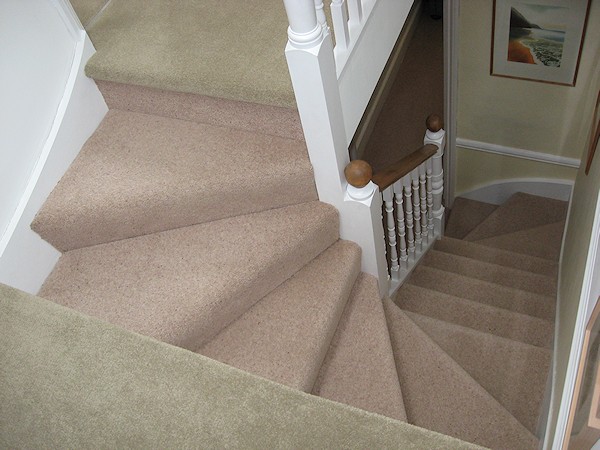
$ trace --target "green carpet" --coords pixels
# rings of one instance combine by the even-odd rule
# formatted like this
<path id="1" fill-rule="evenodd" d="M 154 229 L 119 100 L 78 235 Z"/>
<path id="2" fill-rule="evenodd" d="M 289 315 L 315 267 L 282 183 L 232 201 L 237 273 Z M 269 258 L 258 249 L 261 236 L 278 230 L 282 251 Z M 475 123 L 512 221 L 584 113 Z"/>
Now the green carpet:
<path id="1" fill-rule="evenodd" d="M 0 284 L 0 448 L 341 448 L 464 449 L 477 447 L 436 433 L 287 388 L 190 352 L 124 330 Z"/>
<path id="2" fill-rule="evenodd" d="M 168 0 L 113 0 L 88 31 L 97 52 L 86 65 L 86 74 L 96 79 L 132 84 L 174 91 L 185 92 L 276 106 L 296 107 L 284 53 L 287 38 L 286 31 L 288 24 L 282 0 L 192 0 L 177 3 L 177 8 Z"/>

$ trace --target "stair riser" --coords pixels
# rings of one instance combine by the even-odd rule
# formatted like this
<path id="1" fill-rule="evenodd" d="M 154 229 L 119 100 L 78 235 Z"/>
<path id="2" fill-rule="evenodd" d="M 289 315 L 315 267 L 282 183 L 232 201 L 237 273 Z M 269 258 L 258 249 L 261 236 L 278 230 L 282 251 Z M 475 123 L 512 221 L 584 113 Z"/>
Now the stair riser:
<path id="1" fill-rule="evenodd" d="M 155 115 L 207 124 L 227 127 L 304 141 L 304 137 L 298 113 L 295 109 L 251 103 L 180 92 L 162 90 L 146 87 L 100 80 L 95 80 L 106 101 L 109 108 Z"/>

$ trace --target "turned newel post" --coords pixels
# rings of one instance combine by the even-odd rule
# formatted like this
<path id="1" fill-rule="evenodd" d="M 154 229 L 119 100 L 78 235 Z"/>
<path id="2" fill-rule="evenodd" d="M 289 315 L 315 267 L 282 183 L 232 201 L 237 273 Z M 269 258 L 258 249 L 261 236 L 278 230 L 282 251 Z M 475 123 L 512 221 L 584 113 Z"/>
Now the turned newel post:
<path id="1" fill-rule="evenodd" d="M 284 0 L 284 4 L 289 22 L 288 33 L 288 37 L 291 44 L 299 48 L 312 46 L 322 40 L 323 29 L 317 18 L 317 16 L 315 0 Z"/>
<path id="2" fill-rule="evenodd" d="M 379 188 L 372 180 L 373 172 L 371 167 L 366 161 L 354 160 L 345 166 L 344 175 L 347 182 L 344 203 L 341 210 L 348 214 L 352 220 L 340 226 L 362 247 L 362 270 L 377 277 L 381 296 L 387 295 L 389 288 L 385 241 L 381 224 L 382 216 L 382 197 L 379 193 Z M 386 223 L 388 227 L 388 234 L 391 226 L 393 235 L 392 239 L 395 251 L 395 231 L 393 213 L 393 204 L 387 202 L 392 199 L 386 197 L 386 210 L 392 211 L 392 215 L 386 214 Z M 398 258 L 397 253 L 391 253 L 394 271 L 398 272 Z"/>
<path id="3" fill-rule="evenodd" d="M 379 188 L 372 181 L 372 177 L 373 173 L 370 164 L 365 161 L 359 160 L 354 160 L 345 167 L 344 172 L 345 177 L 348 183 L 347 192 L 350 197 L 355 200 L 362 200 L 371 196 Z"/>
<path id="4" fill-rule="evenodd" d="M 444 220 L 443 222 L 444 208 L 442 203 L 443 189 L 443 168 L 442 161 L 444 150 L 445 132 L 443 128 L 443 121 L 439 116 L 432 114 L 426 120 L 427 129 L 424 141 L 424 145 L 431 144 L 436 145 L 438 149 L 435 155 L 428 161 L 426 171 L 426 181 L 427 203 L 432 205 L 429 209 L 428 224 L 429 228 L 434 230 L 436 235 L 441 237 L 443 234 Z"/>

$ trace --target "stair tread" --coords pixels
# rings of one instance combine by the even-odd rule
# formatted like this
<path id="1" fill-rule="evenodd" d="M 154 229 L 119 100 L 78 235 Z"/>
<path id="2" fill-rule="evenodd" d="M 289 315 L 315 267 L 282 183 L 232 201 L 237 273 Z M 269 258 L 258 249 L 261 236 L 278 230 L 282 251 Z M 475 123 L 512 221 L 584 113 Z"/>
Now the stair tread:
<path id="1" fill-rule="evenodd" d="M 165 14 L 166 2 L 148 2 L 144 0 L 114 1 L 110 3 L 101 16 L 87 31 L 97 51 L 86 64 L 86 74 L 92 78 L 183 92 L 295 108 L 295 99 L 283 49 L 285 32 L 288 25 L 285 9 L 279 0 L 257 0 L 242 2 L 235 0 L 207 0 L 200 2 L 180 2 Z"/>
<path id="2" fill-rule="evenodd" d="M 407 283 L 401 287 L 394 297 L 395 303 L 405 310 L 495 335 L 540 347 L 549 348 L 552 341 L 554 328 L 553 323 L 547 320 L 465 299 Z"/>
<path id="3" fill-rule="evenodd" d="M 320 371 L 319 376 L 312 392 L 316 395 L 390 417 L 402 421 L 406 421 L 406 414 L 385 317 L 376 278 L 363 273 L 356 282 Z"/>
<path id="4" fill-rule="evenodd" d="M 254 212 L 317 200 L 312 171 L 304 143 L 295 140 L 139 113 L 111 110 L 48 198 L 33 222 L 32 229 L 61 251 L 79 248 Z"/>
<path id="5" fill-rule="evenodd" d="M 407 312 L 408 316 L 480 384 L 530 431 L 535 434 L 551 361 L 551 351 L 519 342 L 415 313 Z"/>
<path id="6" fill-rule="evenodd" d="M 515 268 L 552 277 L 558 277 L 558 264 L 553 261 L 507 250 L 497 249 L 481 245 L 477 242 L 471 242 L 445 236 L 436 242 L 434 249 L 440 251 L 470 258 L 499 265 Z"/>
<path id="7" fill-rule="evenodd" d="M 522 290 L 548 296 L 556 296 L 556 279 L 548 276 L 529 272 L 514 268 L 491 263 L 459 255 L 442 252 L 435 250 L 431 250 L 423 257 L 423 263 L 428 266 L 468 276 L 501 285 L 511 287 L 515 287 Z"/>
<path id="8" fill-rule="evenodd" d="M 285 282 L 257 303 L 245 313 L 197 351 L 206 356 L 277 382 L 308 392 L 312 389 L 352 287 L 360 271 L 360 247 L 348 241 L 338 241 Z"/>
<path id="9" fill-rule="evenodd" d="M 565 220 L 567 211 L 568 203 L 563 201 L 533 195 L 519 192 L 511 196 L 505 203 L 500 206 L 463 239 L 470 241 L 475 241 L 492 237 L 524 230 Z"/>
<path id="10" fill-rule="evenodd" d="M 538 439 L 528 430 L 478 383 L 399 308 L 389 299 L 385 299 L 384 304 L 399 376 L 409 423 L 481 445 L 495 449 L 537 448 Z"/>
<path id="11" fill-rule="evenodd" d="M 498 206 L 461 197 L 457 197 L 454 201 L 445 230 L 446 236 L 458 239 L 462 239 L 466 236 L 477 226 L 491 214 Z"/>
<path id="12" fill-rule="evenodd" d="M 42 287 L 40 296 L 139 333 L 194 351 L 338 239 L 338 215 L 334 207 L 318 202 L 301 204 L 85 248 L 71 251 L 64 254 Z"/>
<path id="13" fill-rule="evenodd" d="M 487 304 L 493 306 L 553 321 L 555 314 L 555 297 L 545 296 L 507 286 L 503 286 L 490 282 L 473 278 L 469 276 L 453 273 L 431 267 L 420 265 L 413 272 L 407 282 L 416 285 L 455 296 Z"/>
<path id="14" fill-rule="evenodd" d="M 555 262 L 559 261 L 560 254 L 562 243 L 562 238 L 565 226 L 565 221 L 558 222 L 512 233 L 480 240 L 477 241 L 478 244 L 492 248 L 508 250 L 550 260 Z"/>

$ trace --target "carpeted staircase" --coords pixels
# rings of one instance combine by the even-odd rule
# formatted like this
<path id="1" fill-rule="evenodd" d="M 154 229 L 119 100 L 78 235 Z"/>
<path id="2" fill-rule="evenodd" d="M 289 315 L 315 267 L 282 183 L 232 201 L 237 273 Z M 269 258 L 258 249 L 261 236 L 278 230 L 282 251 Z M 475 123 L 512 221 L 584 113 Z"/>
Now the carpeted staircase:
<path id="1" fill-rule="evenodd" d="M 307 392 L 492 448 L 535 448 L 537 425 L 550 362 L 558 252 L 566 210 L 564 203 L 518 193 L 500 208 L 458 198 L 449 222 L 447 236 L 436 245 L 393 299 L 379 299 L 376 279 L 360 272 L 360 247 L 340 239 L 337 211 L 317 199 L 311 168 L 298 127 L 297 114 L 288 100 L 278 104 L 249 96 L 238 99 L 179 89 L 180 84 L 161 83 L 162 68 L 153 76 L 147 53 L 134 58 L 122 33 L 149 33 L 166 4 L 113 0 L 93 22 L 90 33 L 99 51 L 90 62 L 89 73 L 101 73 L 99 84 L 111 110 L 39 212 L 31 228 L 64 253 L 39 293 L 42 297 L 121 326 Z M 173 42 L 160 38 L 162 30 L 148 51 L 161 53 Z M 190 11 L 166 14 L 169 21 Z M 200 8 L 200 2 L 189 2 L 185 8 Z"/>

